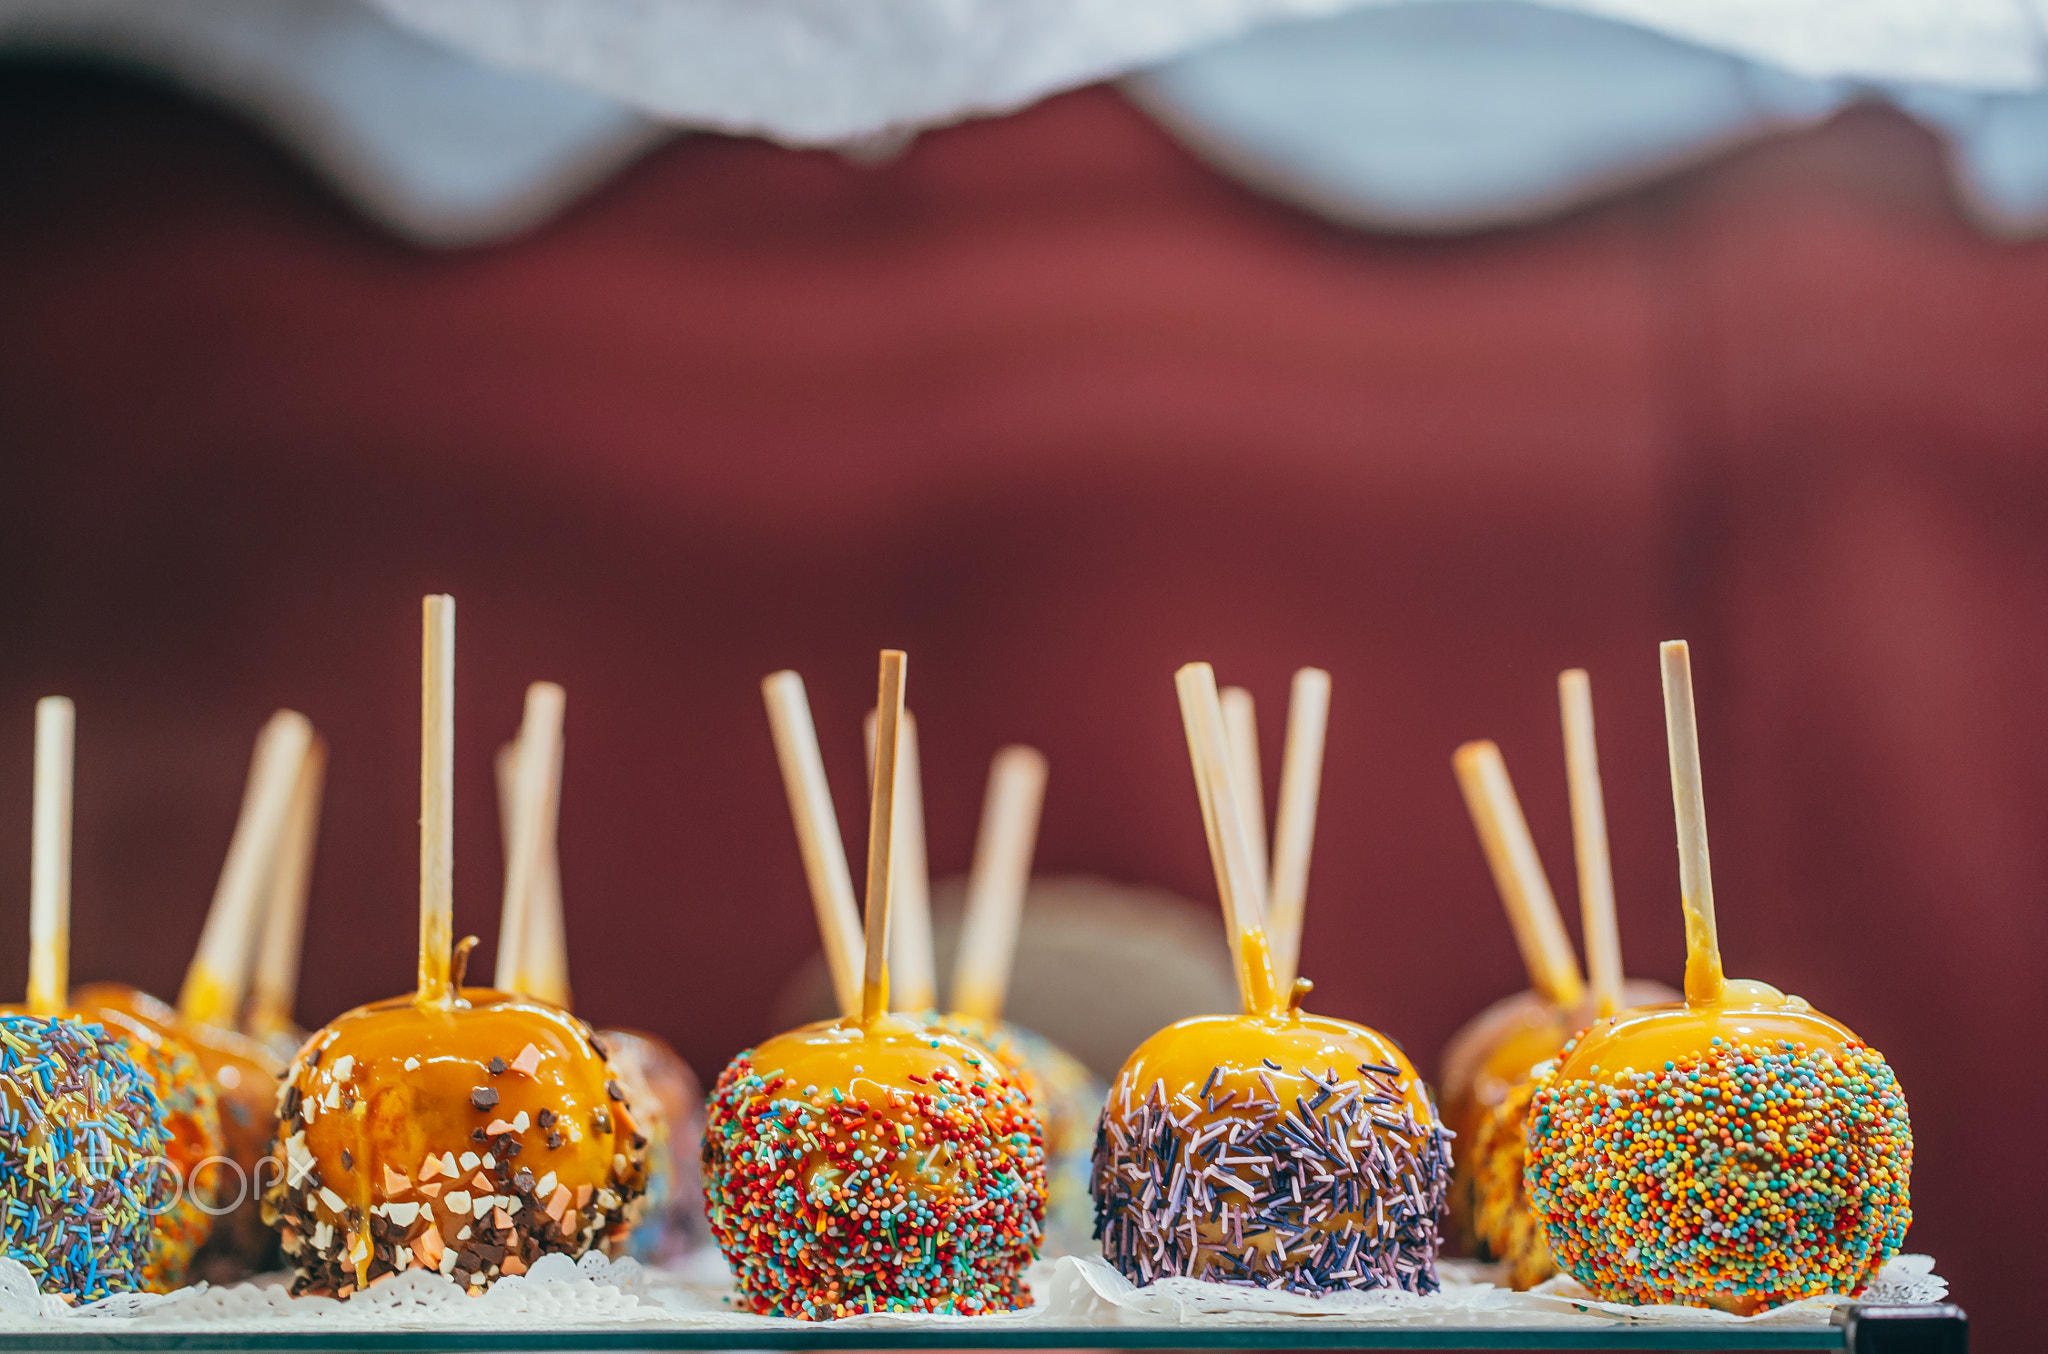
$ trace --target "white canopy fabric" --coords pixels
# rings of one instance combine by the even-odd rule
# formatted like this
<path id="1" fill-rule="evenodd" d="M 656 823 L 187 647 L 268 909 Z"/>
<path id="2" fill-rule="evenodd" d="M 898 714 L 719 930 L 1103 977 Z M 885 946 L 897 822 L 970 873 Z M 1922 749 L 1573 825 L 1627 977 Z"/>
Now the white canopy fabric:
<path id="1" fill-rule="evenodd" d="M 146 66 L 260 118 L 369 215 L 409 238 L 440 246 L 505 238 L 545 219 L 680 126 L 712 128 L 875 153 L 922 127 L 1016 107 L 1068 86 L 1117 75 L 1144 109 L 1225 173 L 1343 223 L 1407 231 L 1462 231 L 1533 218 L 1661 173 L 1748 137 L 1821 119 L 1854 97 L 1886 97 L 1949 138 L 1960 199 L 1991 229 L 2017 234 L 2048 232 L 2048 0 L 1180 0 L 373 0 L 0 0 L 0 49 L 82 52 Z"/>
<path id="2" fill-rule="evenodd" d="M 563 78 L 666 120 L 806 144 L 833 144 L 1017 107 L 1055 91 L 1143 68 L 1276 20 L 1335 14 L 1388 0 L 376 0 L 394 18 L 490 60 Z M 1980 91 L 2028 91 L 2048 83 L 2048 0 L 1551 0 L 1551 7 L 1619 21 L 1814 78 L 1942 85 Z"/>
<path id="3" fill-rule="evenodd" d="M 0 50 L 89 56 L 139 67 L 256 117 L 365 212 L 389 229 L 424 243 L 453 245 L 506 237 L 547 219 L 647 147 L 673 134 L 616 101 L 564 82 L 495 65 L 391 22 L 358 0 L 0 0 Z"/>

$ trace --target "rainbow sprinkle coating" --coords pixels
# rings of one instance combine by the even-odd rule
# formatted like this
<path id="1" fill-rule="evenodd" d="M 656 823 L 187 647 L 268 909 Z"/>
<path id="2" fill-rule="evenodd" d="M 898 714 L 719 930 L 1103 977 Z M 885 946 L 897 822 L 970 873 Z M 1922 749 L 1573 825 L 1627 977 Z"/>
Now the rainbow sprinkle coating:
<path id="1" fill-rule="evenodd" d="M 1439 1289 L 1436 1261 L 1450 1173 L 1449 1135 L 1434 1115 L 1420 1123 L 1406 1101 L 1404 1078 L 1392 1064 L 1362 1064 L 1350 1080 L 1331 1068 L 1289 1107 L 1270 1076 L 1260 1073 L 1260 1090 L 1220 1090 L 1221 1066 L 1202 1085 L 1168 1096 L 1165 1080 L 1155 1079 L 1142 1099 L 1125 1087 L 1113 1095 L 1100 1120 L 1092 1180 L 1102 1254 L 1128 1278 L 1141 1285 L 1172 1276 L 1314 1294 L 1353 1289 L 1396 1288 L 1424 1295 Z"/>
<path id="2" fill-rule="evenodd" d="M 1646 1073 L 1629 1070 L 1564 1083 L 1556 1076 L 1572 1049 L 1539 1075 L 1530 1111 L 1525 1188 L 1560 1265 L 1600 1298 L 1634 1303 L 1671 1303 L 1750 1311 L 1824 1293 L 1858 1294 L 1901 1245 L 1911 1218 L 1908 1189 L 1913 1144 L 1905 1101 L 1891 1069 L 1873 1048 L 1853 1043 L 1840 1055 L 1794 1042 L 1726 1043 L 1717 1038 L 1702 1052 Z"/>
<path id="3" fill-rule="evenodd" d="M 727 1066 L 712 1094 L 704 1143 L 704 1172 L 711 1230 L 736 1275 L 741 1302 L 755 1313 L 816 1320 L 889 1311 L 974 1315 L 1029 1306 L 1021 1275 L 1039 1252 L 1046 1192 L 1042 1130 L 1022 1088 L 977 1059 L 971 1076 L 942 1065 L 910 1090 L 891 1090 L 887 1107 L 871 1106 L 835 1087 L 795 1086 L 786 1076 L 762 1077 L 748 1049 Z"/>
<path id="4" fill-rule="evenodd" d="M 1558 1272 L 1542 1227 L 1531 1215 L 1524 1185 L 1527 1115 L 1535 1084 L 1525 1080 L 1512 1087 L 1503 1101 L 1488 1111 L 1479 1128 L 1472 1150 L 1476 1162 L 1471 1177 L 1473 1231 L 1485 1257 L 1503 1263 L 1510 1287 L 1526 1291 Z"/>
<path id="5" fill-rule="evenodd" d="M 141 1287 L 140 1269 L 150 1243 L 156 1199 L 164 1184 L 161 1156 L 166 1142 L 161 1110 L 148 1079 L 102 1026 L 80 1021 L 0 1014 L 0 1253 L 25 1264 L 43 1289 L 85 1302 Z"/>

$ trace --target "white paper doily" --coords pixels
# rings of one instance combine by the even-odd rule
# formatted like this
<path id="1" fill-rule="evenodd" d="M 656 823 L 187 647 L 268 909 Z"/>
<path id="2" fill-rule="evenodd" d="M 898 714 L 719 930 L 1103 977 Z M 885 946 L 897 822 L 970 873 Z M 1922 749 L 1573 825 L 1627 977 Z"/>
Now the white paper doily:
<path id="1" fill-rule="evenodd" d="M 583 1328 L 628 1324 L 686 1329 L 763 1330 L 806 1323 L 756 1316 L 733 1309 L 729 1276 L 713 1253 L 685 1271 L 652 1271 L 629 1259 L 544 1257 L 524 1276 L 504 1278 L 474 1299 L 441 1275 L 415 1271 L 391 1278 L 345 1302 L 317 1297 L 292 1298 L 275 1279 L 224 1287 L 201 1284 L 168 1295 L 126 1294 L 77 1308 L 40 1292 L 25 1266 L 0 1257 L 0 1329 L 83 1321 L 138 1331 L 219 1326 L 253 1333 L 442 1328 L 513 1330 Z M 1818 1296 L 1748 1318 L 1694 1308 L 1613 1304 L 1594 1300 L 1568 1278 L 1553 1279 L 1535 1291 L 1520 1294 L 1493 1284 L 1491 1268 L 1454 1259 L 1441 1262 L 1442 1290 L 1427 1296 L 1385 1290 L 1314 1297 L 1177 1279 L 1138 1288 L 1098 1256 L 1065 1256 L 1037 1264 L 1029 1277 L 1036 1304 L 1025 1311 L 991 1316 L 873 1315 L 846 1319 L 855 1326 L 958 1325 L 985 1328 L 994 1324 L 1066 1327 L 1315 1324 L 1357 1326 L 1606 1326 L 1616 1320 L 1656 1325 L 1826 1325 L 1841 1296 Z M 1925 1255 L 1901 1255 L 1888 1263 L 1864 1301 L 1938 1302 L 1948 1290 Z"/>

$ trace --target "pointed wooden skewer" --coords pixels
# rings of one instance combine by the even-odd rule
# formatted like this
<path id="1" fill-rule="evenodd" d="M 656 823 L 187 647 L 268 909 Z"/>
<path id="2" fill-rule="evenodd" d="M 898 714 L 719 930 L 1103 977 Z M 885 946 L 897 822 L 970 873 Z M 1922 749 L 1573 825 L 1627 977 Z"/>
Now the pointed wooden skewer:
<path id="1" fill-rule="evenodd" d="M 1581 925 L 1589 983 L 1598 1016 L 1610 1016 L 1622 1007 L 1624 978 L 1604 804 L 1597 755 L 1589 675 L 1582 669 L 1570 669 L 1558 677 L 1581 912 Z"/>
<path id="2" fill-rule="evenodd" d="M 29 978 L 26 996 L 27 1014 L 40 1017 L 59 1017 L 68 1005 L 68 968 L 75 713 L 72 701 L 62 697 L 46 697 L 37 702 L 33 786 Z"/>
<path id="3" fill-rule="evenodd" d="M 419 957 L 416 1004 L 422 1008 L 452 1009 L 460 994 L 452 989 L 452 928 L 455 602 L 449 595 L 429 595 L 423 603 Z"/>
<path id="4" fill-rule="evenodd" d="M 197 950 L 180 991 L 177 1009 L 184 1022 L 233 1029 L 241 1013 L 267 888 L 304 761 L 313 739 L 312 727 L 303 715 L 283 709 L 272 716 L 259 735 L 241 810 Z"/>
<path id="5" fill-rule="evenodd" d="M 1012 746 L 1001 749 L 992 760 L 969 883 L 949 1006 L 953 1012 L 992 1024 L 1001 1019 L 1014 959 L 1023 906 L 1029 885 L 1048 771 L 1045 757 L 1029 747 Z"/>
<path id="6" fill-rule="evenodd" d="M 1241 686 L 1222 687 L 1219 695 L 1233 780 L 1240 794 L 1239 804 L 1244 816 L 1253 869 L 1263 880 L 1269 876 L 1268 831 L 1264 809 L 1263 777 L 1259 750 L 1255 701 L 1250 692 Z M 1269 940 L 1276 940 L 1270 915 L 1268 921 Z"/>
<path id="7" fill-rule="evenodd" d="M 871 1025 L 888 1007 L 887 953 L 893 854 L 896 842 L 895 820 L 901 728 L 904 703 L 905 654 L 899 650 L 882 650 L 878 685 L 876 751 L 871 787 L 860 1019 L 863 1025 Z"/>
<path id="8" fill-rule="evenodd" d="M 1461 745 L 1454 755 L 1454 769 L 1535 991 L 1554 1005 L 1567 1010 L 1575 1009 L 1584 998 L 1584 985 L 1572 947 L 1497 746 L 1488 740 Z"/>
<path id="9" fill-rule="evenodd" d="M 1176 672 L 1175 681 L 1195 777 L 1244 1008 L 1247 1014 L 1264 1015 L 1278 1009 L 1264 924 L 1264 882 L 1253 869 L 1247 831 L 1232 773 L 1220 700 L 1210 664 L 1188 663 Z"/>
<path id="10" fill-rule="evenodd" d="M 249 999 L 248 1033 L 267 1040 L 295 1029 L 293 1019 L 302 952 L 303 931 L 312 868 L 314 860 L 327 757 L 326 741 L 315 737 L 303 761 L 272 868 Z"/>
<path id="11" fill-rule="evenodd" d="M 493 983 L 498 990 L 536 995 L 535 911 L 550 838 L 555 769 L 562 740 L 566 698 L 562 687 L 550 682 L 534 682 L 528 687 L 514 766 L 514 799 L 518 815 L 512 839 L 515 850 L 509 862 L 501 907 L 500 939 Z"/>
<path id="12" fill-rule="evenodd" d="M 937 999 L 935 952 L 931 932 L 929 871 L 917 722 L 912 711 L 905 709 L 900 730 L 897 779 L 896 832 L 890 917 L 889 960 L 892 1008 L 918 1013 L 935 1008 Z M 864 724 L 869 776 L 873 776 L 878 713 L 871 710 Z"/>
<path id="13" fill-rule="evenodd" d="M 861 917 L 803 682 L 799 675 L 785 669 L 762 680 L 763 695 L 835 996 L 843 1016 L 856 1017 L 862 1008 L 863 939 Z"/>
<path id="14" fill-rule="evenodd" d="M 1720 1001 L 1726 982 L 1719 952 L 1704 805 L 1697 729 L 1687 643 L 1669 640 L 1660 646 L 1661 669 L 1688 952 L 1684 991 L 1689 1005 L 1711 1005 Z"/>
<path id="15" fill-rule="evenodd" d="M 1291 689 L 1275 826 L 1267 927 L 1272 950 L 1276 990 L 1289 993 L 1297 976 L 1308 878 L 1319 797 L 1331 687 L 1327 671 L 1306 666 L 1295 673 Z"/>

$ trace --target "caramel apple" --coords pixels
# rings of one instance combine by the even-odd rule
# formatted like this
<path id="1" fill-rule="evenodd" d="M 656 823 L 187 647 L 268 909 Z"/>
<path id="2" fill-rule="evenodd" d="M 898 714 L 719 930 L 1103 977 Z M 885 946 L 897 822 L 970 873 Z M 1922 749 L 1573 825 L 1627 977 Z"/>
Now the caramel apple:
<path id="1" fill-rule="evenodd" d="M 1746 1314 L 1818 1294 L 1858 1295 L 1902 1244 L 1910 1220 L 1911 1127 L 1904 1097 L 1884 1057 L 1840 1024 L 1765 983 L 1723 977 L 1707 843 L 1688 652 L 1682 641 L 1663 645 L 1662 660 L 1688 951 L 1684 1002 L 1625 1011 L 1599 1020 L 1540 1073 L 1529 1110 L 1525 1188 L 1559 1265 L 1597 1296 L 1611 1301 L 1705 1306 Z"/>
<path id="2" fill-rule="evenodd" d="M 576 1255 L 625 1233 L 644 1185 L 644 1139 L 588 1025 L 550 1004 L 460 983 L 470 940 L 451 956 L 453 695 L 453 600 L 430 596 L 425 604 L 419 977 L 416 993 L 352 1010 L 312 1036 L 293 1062 L 278 1096 L 273 1182 L 263 1198 L 264 1217 L 278 1228 L 297 1292 L 346 1297 L 386 1274 L 417 1268 L 436 1269 L 475 1293 L 501 1275 L 519 1274 L 545 1253 Z"/>
<path id="3" fill-rule="evenodd" d="M 834 950 L 839 893 L 813 888 L 836 980 L 857 979 L 858 1008 L 851 1014 L 791 1031 L 742 1053 L 724 1070 L 712 1094 L 703 1148 L 711 1231 L 734 1272 L 743 1306 L 763 1314 L 816 1319 L 889 1311 L 983 1314 L 1029 1305 L 1022 1274 L 1038 1253 L 1046 1198 L 1042 1129 L 1025 1093 L 988 1051 L 917 1018 L 887 1012 L 887 956 L 903 712 L 903 654 L 882 653 L 868 840 L 866 914 L 858 954 Z M 835 828 L 822 839 L 832 812 L 800 679 L 782 672 L 763 683 L 802 845 L 813 879 L 846 866 Z"/>
<path id="4" fill-rule="evenodd" d="M 159 1073 L 170 1067 L 148 1040 L 64 1008 L 68 981 L 74 709 L 65 697 L 47 697 L 36 710 L 28 988 L 23 1008 L 0 1010 L 0 1255 L 24 1265 L 40 1289 L 78 1302 L 138 1289 L 189 1256 L 184 1217 L 164 1217 L 178 1183 L 160 1168 L 171 1142 L 151 1072 L 136 1060 L 151 1060 Z"/>
<path id="5" fill-rule="evenodd" d="M 1449 1140 L 1418 1076 L 1396 1044 L 1368 1028 L 1301 1011 L 1309 981 L 1297 978 L 1285 1004 L 1277 999 L 1262 919 L 1263 893 L 1230 764 L 1221 706 L 1208 664 L 1190 664 L 1176 676 L 1197 784 L 1245 1008 L 1240 1015 L 1199 1017 L 1176 1023 L 1139 1046 L 1113 1084 L 1100 1126 L 1092 1184 L 1103 1257 L 1138 1284 L 1176 1276 L 1311 1293 L 1387 1287 L 1425 1294 L 1437 1288 L 1438 1229 L 1450 1172 Z"/>

